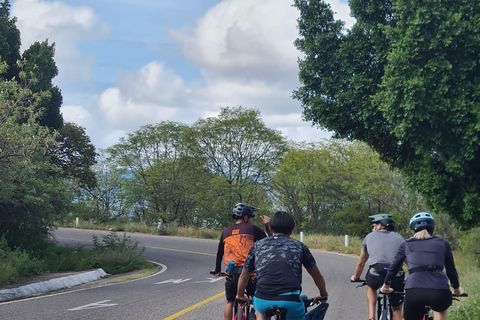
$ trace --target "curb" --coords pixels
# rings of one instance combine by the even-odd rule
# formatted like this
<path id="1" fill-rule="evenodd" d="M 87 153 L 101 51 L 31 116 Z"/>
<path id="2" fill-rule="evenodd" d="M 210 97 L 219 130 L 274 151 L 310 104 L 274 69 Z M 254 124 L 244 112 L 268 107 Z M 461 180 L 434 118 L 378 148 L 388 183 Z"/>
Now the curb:
<path id="1" fill-rule="evenodd" d="M 45 281 L 22 286 L 17 288 L 8 289 L 4 290 L 0 290 L 0 302 L 4 302 L 18 299 L 31 297 L 44 294 L 53 291 L 63 289 L 93 281 L 98 280 L 109 275 L 102 269 L 100 268 L 95 270 L 74 275 L 62 277 Z"/>

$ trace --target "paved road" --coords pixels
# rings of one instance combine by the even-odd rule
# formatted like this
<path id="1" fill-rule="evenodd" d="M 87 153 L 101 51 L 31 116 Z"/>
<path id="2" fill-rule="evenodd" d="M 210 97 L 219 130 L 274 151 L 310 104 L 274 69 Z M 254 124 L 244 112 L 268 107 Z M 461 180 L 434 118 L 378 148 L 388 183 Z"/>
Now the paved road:
<path id="1" fill-rule="evenodd" d="M 150 277 L 131 282 L 100 287 L 68 291 L 56 294 L 0 304 L 0 319 L 85 319 L 94 320 L 107 319 L 126 320 L 153 319 L 158 320 L 223 319 L 224 295 L 224 279 L 210 277 L 209 270 L 213 269 L 218 241 L 175 237 L 134 234 L 126 234 L 146 247 L 145 256 L 150 260 L 156 261 L 162 265 L 159 273 Z M 347 320 L 368 318 L 365 300 L 365 288 L 355 289 L 355 285 L 350 283 L 349 279 L 354 269 L 357 257 L 353 256 L 323 252 L 319 250 L 312 250 L 320 269 L 324 275 L 329 293 L 330 306 L 325 319 Z M 88 246 L 91 242 L 91 234 L 105 235 L 109 232 L 68 229 L 60 229 L 55 232 L 56 239 L 63 244 Z M 317 293 L 308 273 L 304 271 L 304 280 L 303 293 L 311 296 Z"/>

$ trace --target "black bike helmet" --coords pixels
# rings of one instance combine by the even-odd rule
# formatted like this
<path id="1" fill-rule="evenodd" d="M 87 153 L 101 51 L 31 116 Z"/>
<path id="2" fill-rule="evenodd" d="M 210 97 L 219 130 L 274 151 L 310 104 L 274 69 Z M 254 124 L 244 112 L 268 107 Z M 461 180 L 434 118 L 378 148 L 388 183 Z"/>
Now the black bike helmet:
<path id="1" fill-rule="evenodd" d="M 420 212 L 416 214 L 410 219 L 410 229 L 414 231 L 415 233 L 424 229 L 428 229 L 426 230 L 431 234 L 432 234 L 435 226 L 435 222 L 433 217 L 430 213 L 424 212 Z"/>
<path id="2" fill-rule="evenodd" d="M 253 218 L 255 215 L 255 211 L 260 210 L 257 208 L 255 208 L 242 203 L 238 203 L 233 209 L 232 214 L 232 218 L 235 219 L 240 219 L 244 217 L 244 216 L 248 216 L 249 218 Z"/>
<path id="3" fill-rule="evenodd" d="M 395 222 L 393 216 L 389 214 L 387 214 L 381 213 L 383 214 L 372 215 L 374 216 L 369 216 L 371 223 L 380 223 L 383 227 L 389 231 L 393 231 L 395 226 Z"/>

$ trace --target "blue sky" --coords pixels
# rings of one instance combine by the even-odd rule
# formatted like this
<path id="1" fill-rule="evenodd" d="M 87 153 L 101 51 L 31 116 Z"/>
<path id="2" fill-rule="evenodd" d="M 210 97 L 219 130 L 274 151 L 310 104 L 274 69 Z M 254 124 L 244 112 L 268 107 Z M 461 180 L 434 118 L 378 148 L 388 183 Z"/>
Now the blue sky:
<path id="1" fill-rule="evenodd" d="M 96 147 L 105 148 L 118 142 L 119 138 L 146 125 L 168 120 L 191 124 L 197 119 L 217 115 L 221 107 L 241 105 L 248 108 L 258 108 L 267 126 L 279 130 L 289 139 L 297 141 L 319 140 L 330 135 L 301 120 L 301 104 L 290 98 L 292 90 L 299 86 L 297 60 L 301 55 L 292 44 L 297 36 L 296 25 L 297 11 L 289 0 L 82 0 L 49 1 L 45 0 L 12 0 L 12 14 L 18 19 L 17 26 L 21 31 L 22 51 L 35 41 L 48 40 L 56 44 L 56 61 L 60 75 L 53 80 L 62 90 L 64 101 L 61 111 L 66 121 L 72 121 L 84 127 Z M 346 21 L 348 27 L 353 23 L 346 1 L 330 0 L 331 6 L 337 14 L 336 18 Z"/>

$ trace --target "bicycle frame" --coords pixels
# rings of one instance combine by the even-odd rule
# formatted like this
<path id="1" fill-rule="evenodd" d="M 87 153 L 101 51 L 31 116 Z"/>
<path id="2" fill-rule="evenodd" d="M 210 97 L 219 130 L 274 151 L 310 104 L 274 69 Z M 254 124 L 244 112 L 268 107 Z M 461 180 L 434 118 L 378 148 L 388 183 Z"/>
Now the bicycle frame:
<path id="1" fill-rule="evenodd" d="M 377 300 L 377 319 L 382 320 L 391 320 L 392 318 L 392 314 L 391 309 L 389 303 L 388 296 L 380 292 L 380 290 L 378 291 Z"/>
<path id="2" fill-rule="evenodd" d="M 425 311 L 424 315 L 423 320 L 432 320 L 434 319 L 433 316 L 430 316 L 430 312 L 431 308 L 428 306 L 425 307 Z"/>

